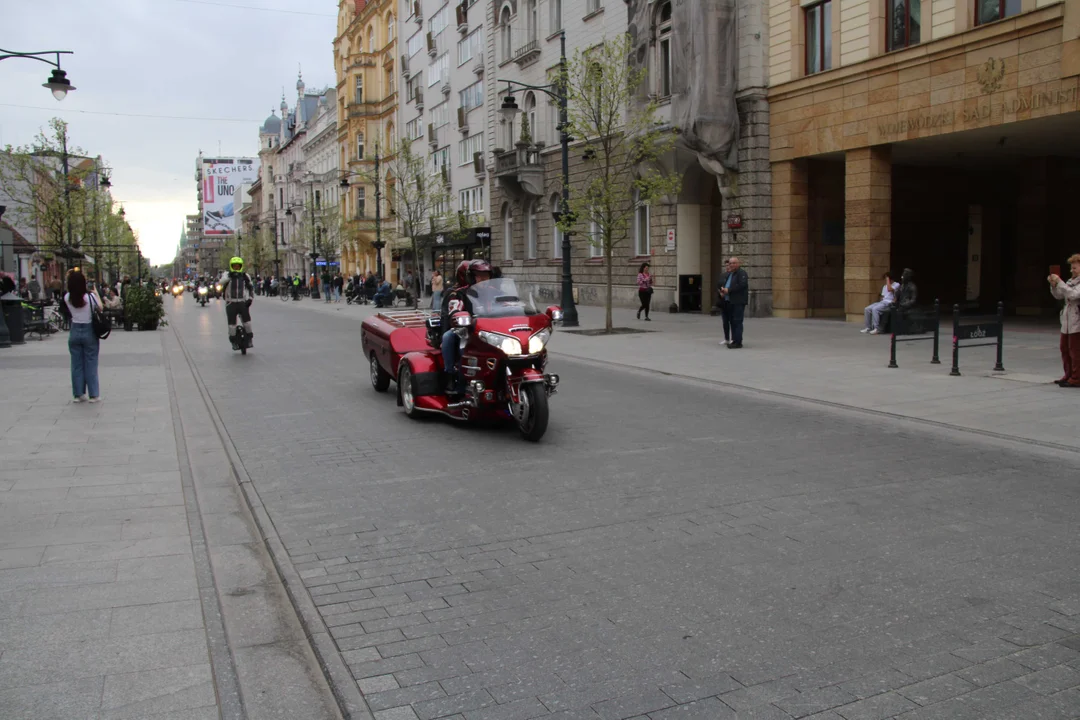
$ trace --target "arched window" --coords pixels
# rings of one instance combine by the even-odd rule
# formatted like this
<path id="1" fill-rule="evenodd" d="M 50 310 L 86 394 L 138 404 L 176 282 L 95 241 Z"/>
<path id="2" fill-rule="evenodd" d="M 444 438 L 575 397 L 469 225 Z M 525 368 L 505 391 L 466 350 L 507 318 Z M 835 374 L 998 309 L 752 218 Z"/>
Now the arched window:
<path id="1" fill-rule="evenodd" d="M 657 16 L 657 59 L 655 89 L 659 97 L 667 97 L 671 95 L 672 68 L 671 61 L 671 34 L 672 28 L 671 15 L 672 9 L 670 1 L 664 3 L 660 6 Z"/>
<path id="2" fill-rule="evenodd" d="M 650 206 L 640 200 L 640 192 L 635 190 L 633 198 L 635 207 L 634 228 L 635 256 L 640 257 L 649 256 L 651 251 L 650 236 Z"/>
<path id="3" fill-rule="evenodd" d="M 553 246 L 552 257 L 555 259 L 562 259 L 562 234 L 553 218 L 552 231 L 552 240 Z M 551 195 L 550 207 L 551 213 L 559 212 L 561 207 L 561 197 L 558 193 Z"/>
<path id="4" fill-rule="evenodd" d="M 528 119 L 530 135 L 529 141 L 533 142 L 539 135 L 537 124 L 536 99 L 532 92 L 528 92 L 525 97 L 524 104 L 524 111 Z"/>
<path id="5" fill-rule="evenodd" d="M 374 26 L 369 25 L 368 30 L 368 53 L 374 53 L 376 48 L 376 34 Z"/>
<path id="6" fill-rule="evenodd" d="M 511 209 L 509 203 L 503 205 L 502 213 L 504 241 L 504 260 L 513 260 L 513 222 Z"/>
<path id="7" fill-rule="evenodd" d="M 535 200 L 529 206 L 526 222 L 527 244 L 527 259 L 536 259 L 537 255 L 538 225 L 538 213 L 540 202 Z"/>
<path id="8" fill-rule="evenodd" d="M 537 40 L 538 32 L 538 4 L 537 0 L 527 0 L 527 42 L 531 42 Z"/>
<path id="9" fill-rule="evenodd" d="M 511 35 L 511 11 L 508 5 L 502 9 L 500 17 L 501 55 L 503 62 L 508 61 L 512 58 Z"/>
<path id="10" fill-rule="evenodd" d="M 387 15 L 387 43 L 394 41 L 395 25 L 395 20 L 392 12 Z"/>

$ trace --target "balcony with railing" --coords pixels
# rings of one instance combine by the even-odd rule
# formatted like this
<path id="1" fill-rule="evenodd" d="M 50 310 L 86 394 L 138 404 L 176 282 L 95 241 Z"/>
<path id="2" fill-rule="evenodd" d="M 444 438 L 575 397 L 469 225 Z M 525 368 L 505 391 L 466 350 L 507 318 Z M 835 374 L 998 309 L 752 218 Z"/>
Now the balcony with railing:
<path id="1" fill-rule="evenodd" d="M 513 56 L 513 60 L 520 65 L 524 65 L 537 59 L 540 54 L 540 47 L 537 39 L 533 39 L 514 50 Z"/>
<path id="2" fill-rule="evenodd" d="M 501 152 L 496 151 L 494 174 L 503 188 L 513 194 L 523 193 L 538 197 L 544 196 L 544 168 L 540 148 L 520 141 L 513 150 Z"/>

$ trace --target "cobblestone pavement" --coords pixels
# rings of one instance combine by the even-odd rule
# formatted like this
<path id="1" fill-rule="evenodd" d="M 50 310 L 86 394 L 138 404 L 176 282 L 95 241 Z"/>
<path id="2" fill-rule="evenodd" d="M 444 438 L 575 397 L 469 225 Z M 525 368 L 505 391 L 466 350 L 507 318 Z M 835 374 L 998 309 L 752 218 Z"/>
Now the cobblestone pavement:
<path id="1" fill-rule="evenodd" d="M 355 319 L 268 300 L 255 304 L 255 350 L 245 358 L 229 350 L 222 312 L 179 300 L 171 317 L 317 610 L 377 720 L 781 719 L 811 717 L 816 720 L 1080 718 L 1080 567 L 1077 562 L 1078 458 L 1073 454 L 688 381 L 558 358 L 563 385 L 552 404 L 552 426 L 541 445 L 525 444 L 514 431 L 409 420 L 368 382 Z"/>

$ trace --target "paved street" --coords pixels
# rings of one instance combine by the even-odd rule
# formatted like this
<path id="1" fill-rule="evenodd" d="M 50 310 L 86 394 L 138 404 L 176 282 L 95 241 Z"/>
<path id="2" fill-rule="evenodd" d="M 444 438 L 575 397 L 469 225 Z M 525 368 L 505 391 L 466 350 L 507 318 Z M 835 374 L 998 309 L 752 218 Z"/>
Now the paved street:
<path id="1" fill-rule="evenodd" d="M 337 718 L 337 709 L 237 487 L 222 444 L 186 364 L 165 351 L 173 335 L 167 329 L 154 333 L 116 333 L 101 344 L 101 404 L 72 404 L 66 333 L 0 351 L 3 414 L 0 418 L 0 716 L 5 720 L 195 720 L 259 718 Z"/>
<path id="2" fill-rule="evenodd" d="M 391 396 L 373 393 L 359 349 L 359 319 L 368 309 L 260 300 L 255 307 L 255 349 L 247 358 L 229 351 L 220 307 L 200 308 L 187 299 L 166 302 L 184 350 L 169 351 L 174 374 L 189 356 L 219 415 L 270 540 L 280 572 L 301 579 L 307 592 L 289 586 L 305 627 L 332 674 L 345 666 L 357 685 L 335 675 L 339 700 L 358 687 L 377 720 L 407 720 L 760 718 L 877 719 L 1071 718 L 1080 716 L 1080 573 L 1076 529 L 1080 456 L 1063 451 L 704 382 L 555 356 L 553 365 L 563 378 L 548 434 L 540 445 L 524 444 L 514 432 L 405 419 Z M 552 350 L 610 341 L 556 334 Z"/>

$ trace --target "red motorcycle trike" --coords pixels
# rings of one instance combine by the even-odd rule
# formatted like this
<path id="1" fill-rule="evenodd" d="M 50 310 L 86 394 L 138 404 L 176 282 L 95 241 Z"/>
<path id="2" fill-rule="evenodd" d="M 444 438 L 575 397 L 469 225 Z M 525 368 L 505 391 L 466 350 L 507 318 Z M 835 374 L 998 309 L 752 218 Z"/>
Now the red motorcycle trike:
<path id="1" fill-rule="evenodd" d="M 361 335 L 363 351 L 370 364 L 371 381 L 376 391 L 385 392 L 393 379 L 398 385 L 397 402 L 411 418 L 430 412 L 463 421 L 506 419 L 515 422 L 525 440 L 538 441 L 546 432 L 548 421 L 548 398 L 557 391 L 559 376 L 545 372 L 547 359 L 546 345 L 562 313 L 555 305 L 540 313 L 529 298 L 521 298 L 513 278 L 498 278 L 471 285 L 467 292 L 473 312 L 455 312 L 450 319 L 453 328 L 442 328 L 439 315 L 412 311 L 387 311 L 365 319 Z M 443 334 L 448 329 L 457 334 L 466 392 L 449 396 L 441 348 Z"/>

